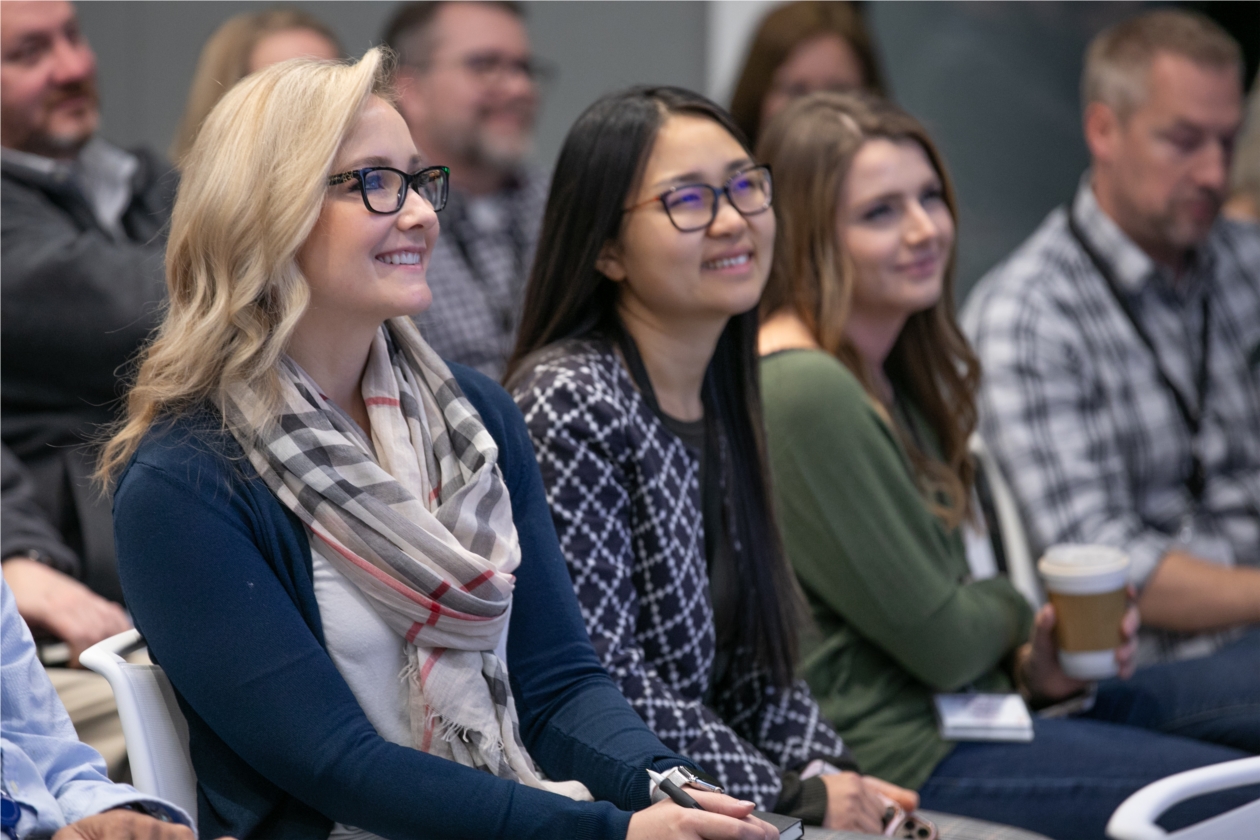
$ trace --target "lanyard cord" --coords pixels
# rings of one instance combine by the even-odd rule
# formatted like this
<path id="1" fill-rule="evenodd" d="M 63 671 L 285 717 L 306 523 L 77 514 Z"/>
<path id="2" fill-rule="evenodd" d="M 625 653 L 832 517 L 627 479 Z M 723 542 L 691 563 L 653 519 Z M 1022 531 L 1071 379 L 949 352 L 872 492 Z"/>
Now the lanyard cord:
<path id="1" fill-rule="evenodd" d="M 1196 507 L 1200 505 L 1206 488 L 1206 473 L 1199 447 L 1199 436 L 1205 411 L 1209 385 L 1210 321 L 1210 296 L 1207 289 L 1202 294 L 1200 338 L 1201 350 L 1196 378 L 1197 408 L 1192 408 L 1181 390 L 1176 386 L 1163 365 L 1153 340 L 1138 319 L 1116 278 L 1111 267 L 1092 246 L 1084 236 L 1072 211 L 1068 209 L 1067 216 L 1070 233 L 1104 279 L 1109 290 L 1136 333 L 1151 354 L 1159 380 L 1172 396 L 1191 437 L 1191 470 L 1184 482 Z"/>

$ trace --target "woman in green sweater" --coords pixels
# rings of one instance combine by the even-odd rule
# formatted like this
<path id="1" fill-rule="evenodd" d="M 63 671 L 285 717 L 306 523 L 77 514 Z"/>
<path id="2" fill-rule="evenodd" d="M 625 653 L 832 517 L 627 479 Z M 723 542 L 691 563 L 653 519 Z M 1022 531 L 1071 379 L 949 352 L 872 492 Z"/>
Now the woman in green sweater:
<path id="1" fill-rule="evenodd" d="M 893 105 L 852 95 L 816 94 L 796 102 L 767 128 L 758 151 L 776 173 L 778 231 L 774 266 L 762 303 L 762 374 L 770 461 L 786 548 L 810 603 L 818 631 L 802 668 L 822 707 L 866 771 L 919 791 L 925 807 L 1023 826 L 1057 837 L 1101 837 L 1109 814 L 1130 793 L 1149 781 L 1189 768 L 1242 756 L 1237 750 L 1161 734 L 1101 714 L 1036 722 L 1032 743 L 952 743 L 940 738 L 932 711 L 935 692 L 1019 692 L 1035 706 L 1063 699 L 1087 688 L 1059 670 L 1052 638 L 1053 610 L 1036 614 L 1004 577 L 972 580 L 959 529 L 970 513 L 973 473 L 966 442 L 975 425 L 979 365 L 954 321 L 952 278 L 956 208 L 942 161 L 921 125 Z M 1122 675 L 1132 674 L 1137 615 L 1131 609 L 1124 628 L 1129 641 L 1117 652 Z M 1192 821 L 1221 810 L 1220 799 L 1181 816 Z"/>

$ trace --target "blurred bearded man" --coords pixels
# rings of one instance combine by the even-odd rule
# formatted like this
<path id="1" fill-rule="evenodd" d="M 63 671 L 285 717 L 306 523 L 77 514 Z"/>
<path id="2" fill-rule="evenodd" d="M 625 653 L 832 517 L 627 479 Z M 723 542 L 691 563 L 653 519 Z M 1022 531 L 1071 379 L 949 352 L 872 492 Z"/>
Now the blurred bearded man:
<path id="1" fill-rule="evenodd" d="M 112 419 L 125 386 L 122 375 L 155 326 L 164 294 L 163 235 L 175 192 L 167 164 L 146 150 L 127 152 L 100 138 L 95 57 L 79 28 L 74 7 L 65 2 L 0 2 L 0 300 L 0 426 L 4 444 L 3 575 L 15 595 L 18 611 L 40 638 L 66 642 L 72 666 L 83 648 L 129 627 L 115 566 L 110 503 L 92 485 L 93 443 Z M 112 773 L 120 770 L 125 753 L 109 687 L 96 675 L 68 667 L 48 670 L 81 736 L 105 756 Z"/>
<path id="2" fill-rule="evenodd" d="M 1093 162 L 1070 206 L 1054 211 L 1028 241 L 977 285 L 963 319 L 983 365 L 981 429 L 1016 493 L 1037 550 L 1058 542 L 1112 544 L 1128 553 L 1144 626 L 1136 686 L 1166 659 L 1202 657 L 1203 687 L 1219 697 L 1239 680 L 1247 685 L 1237 707 L 1254 721 L 1256 675 L 1260 664 L 1260 550 L 1260 228 L 1221 217 L 1233 149 L 1242 118 L 1242 59 L 1240 47 L 1220 27 L 1198 14 L 1156 9 L 1101 32 L 1087 51 L 1082 84 L 1084 136 Z"/>
<path id="3" fill-rule="evenodd" d="M 532 54 L 520 4 L 512 2 L 421 2 L 402 5 L 387 27 L 383 41 L 398 53 L 398 106 L 427 165 L 447 165 L 451 171 L 451 195 L 441 218 L 443 235 L 432 256 L 427 275 L 433 293 L 434 305 L 417 319 L 425 338 L 444 358 L 471 366 L 498 379 L 514 344 L 523 294 L 547 195 L 547 176 L 527 165 L 545 69 Z"/>

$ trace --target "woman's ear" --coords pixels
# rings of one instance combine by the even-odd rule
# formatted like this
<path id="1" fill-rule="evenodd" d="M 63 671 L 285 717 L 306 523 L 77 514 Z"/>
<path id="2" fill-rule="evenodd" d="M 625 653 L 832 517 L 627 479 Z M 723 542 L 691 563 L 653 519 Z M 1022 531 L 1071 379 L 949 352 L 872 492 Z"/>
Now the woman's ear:
<path id="1" fill-rule="evenodd" d="M 603 245 L 595 262 L 595 268 L 606 277 L 615 282 L 620 282 L 626 279 L 627 274 L 621 260 L 621 250 L 619 244 L 613 240 L 609 240 Z"/>

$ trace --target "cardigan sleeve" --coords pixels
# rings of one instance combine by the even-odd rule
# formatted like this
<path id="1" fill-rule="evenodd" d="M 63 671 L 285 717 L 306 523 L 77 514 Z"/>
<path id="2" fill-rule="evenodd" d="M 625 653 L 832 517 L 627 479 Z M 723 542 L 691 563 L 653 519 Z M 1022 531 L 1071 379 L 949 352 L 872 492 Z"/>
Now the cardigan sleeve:
<path id="1" fill-rule="evenodd" d="M 120 571 L 137 624 L 184 701 L 234 753 L 271 783 L 332 820 L 390 838 L 607 838 L 621 840 L 631 815 L 608 801 L 583 804 L 383 740 L 371 725 L 312 628 L 302 616 L 288 585 L 268 562 L 294 534 L 277 502 L 256 477 L 243 478 L 248 462 L 209 456 L 193 441 L 167 449 L 144 446 L 123 477 L 114 500 Z M 550 707 L 525 715 L 529 721 L 542 720 L 548 741 L 595 736 L 596 720 L 583 729 L 569 720 L 575 714 L 566 694 L 590 694 L 589 679 L 556 686 Z M 567 769 L 569 765 L 605 775 L 591 786 L 630 807 L 626 768 L 595 767 L 586 745 L 542 748 L 548 767 Z M 568 652 L 580 646 L 569 624 L 549 639 Z M 625 734 L 604 731 L 602 745 L 625 746 Z M 523 694 L 533 703 L 532 678 L 526 675 Z M 264 822 L 257 830 L 267 836 L 278 827 Z M 527 574 L 522 585 L 527 594 L 534 585 Z M 609 707 L 595 705 L 593 719 Z"/>
<path id="2" fill-rule="evenodd" d="M 566 373 L 542 372 L 514 390 L 537 454 L 551 514 L 585 624 L 599 659 L 629 703 L 666 746 L 690 758 L 722 782 L 731 795 L 752 800 L 765 810 L 774 808 L 782 785 L 781 772 L 774 762 L 740 735 L 702 700 L 684 697 L 661 674 L 639 641 L 640 622 L 657 609 L 644 602 L 635 582 L 635 567 L 647 561 L 636 557 L 631 513 L 625 409 L 600 384 L 580 380 Z M 680 632 L 704 633 L 703 628 L 693 627 Z M 669 618 L 658 616 L 646 620 L 665 622 Z"/>
<path id="3" fill-rule="evenodd" d="M 776 355 L 762 362 L 768 446 L 786 549 L 803 585 L 819 603 L 887 653 L 916 678 L 936 690 L 955 690 L 986 674 L 1027 637 L 1032 623 L 1029 606 L 1004 577 L 970 582 L 950 536 L 926 507 L 891 431 L 880 418 L 856 379 L 836 360 L 825 353 L 795 351 Z"/>

